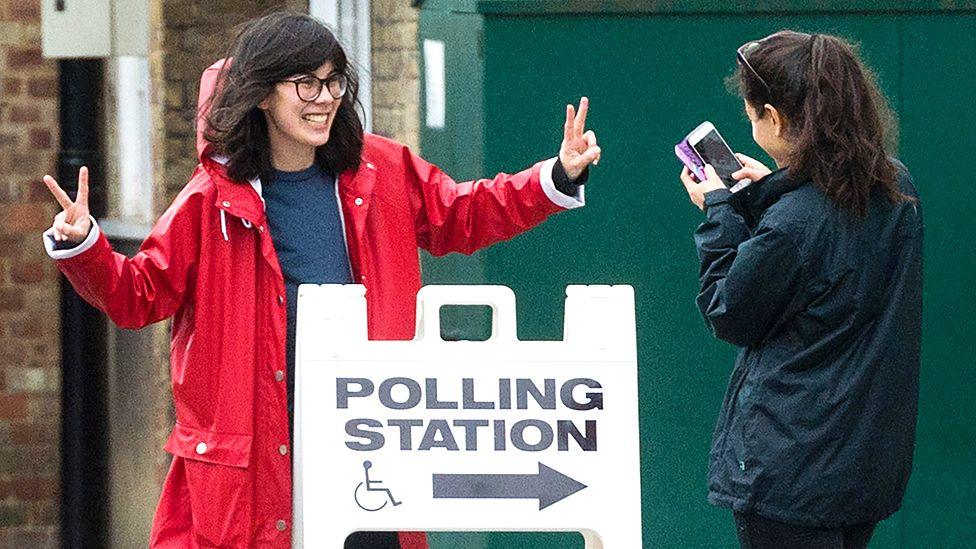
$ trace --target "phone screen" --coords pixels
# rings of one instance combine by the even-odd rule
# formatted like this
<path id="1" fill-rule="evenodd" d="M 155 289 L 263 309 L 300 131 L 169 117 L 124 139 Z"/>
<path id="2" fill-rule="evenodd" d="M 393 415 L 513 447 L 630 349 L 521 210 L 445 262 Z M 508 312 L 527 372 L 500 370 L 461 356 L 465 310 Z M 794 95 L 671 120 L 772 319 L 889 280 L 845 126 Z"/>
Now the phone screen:
<path id="1" fill-rule="evenodd" d="M 717 131 L 711 130 L 697 142 L 691 145 L 705 162 L 711 164 L 725 184 L 730 189 L 740 183 L 731 177 L 732 173 L 739 170 L 742 166 Z"/>

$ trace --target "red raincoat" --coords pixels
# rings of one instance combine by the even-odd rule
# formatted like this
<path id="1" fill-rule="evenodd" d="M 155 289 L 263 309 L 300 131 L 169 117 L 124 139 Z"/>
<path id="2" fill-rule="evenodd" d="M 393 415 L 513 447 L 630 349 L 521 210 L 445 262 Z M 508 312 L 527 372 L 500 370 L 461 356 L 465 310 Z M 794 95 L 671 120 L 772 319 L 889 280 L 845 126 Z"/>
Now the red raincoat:
<path id="1" fill-rule="evenodd" d="M 115 252 L 95 225 L 88 240 L 72 250 L 50 252 L 79 294 L 123 328 L 138 328 L 172 316 L 171 375 L 177 422 L 164 449 L 174 455 L 152 527 L 150 546 L 162 548 L 290 548 L 292 487 L 284 373 L 286 328 L 285 287 L 259 193 L 261 184 L 230 181 L 222 164 L 208 156 L 206 143 L 197 137 L 201 164 L 132 259 Z M 557 192 L 551 184 L 552 159 L 514 175 L 501 174 L 490 180 L 458 183 L 398 143 L 367 133 L 360 168 L 339 174 L 337 185 L 353 276 L 367 288 L 369 335 L 375 339 L 412 339 L 415 331 L 415 299 L 421 284 L 418 247 L 437 255 L 453 252 L 469 253 L 529 229 L 560 209 L 582 204 Z M 403 549 L 426 548 L 424 533 L 400 533 Z M 200 98 L 210 96 L 220 62 L 204 72 Z"/>

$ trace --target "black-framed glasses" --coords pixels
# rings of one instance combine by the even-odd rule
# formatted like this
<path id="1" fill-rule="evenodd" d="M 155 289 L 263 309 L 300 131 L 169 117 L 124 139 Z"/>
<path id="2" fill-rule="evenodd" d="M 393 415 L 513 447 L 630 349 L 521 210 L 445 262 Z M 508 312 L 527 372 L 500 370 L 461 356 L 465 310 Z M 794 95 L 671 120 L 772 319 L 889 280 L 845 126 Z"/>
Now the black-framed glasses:
<path id="1" fill-rule="evenodd" d="M 772 98 L 772 92 L 770 87 L 766 81 L 762 78 L 749 62 L 747 58 L 748 54 L 758 48 L 762 41 L 761 40 L 748 42 L 739 47 L 736 52 L 738 61 L 750 71 L 763 86 L 765 89 L 767 99 Z"/>
<path id="2" fill-rule="evenodd" d="M 298 78 L 282 80 L 281 82 L 288 82 L 294 84 L 298 96 L 301 100 L 309 102 L 314 101 L 321 95 L 323 89 L 327 89 L 331 96 L 335 99 L 341 99 L 345 94 L 348 88 L 348 77 L 343 73 L 334 73 L 323 79 L 319 78 L 313 75 L 305 75 Z"/>

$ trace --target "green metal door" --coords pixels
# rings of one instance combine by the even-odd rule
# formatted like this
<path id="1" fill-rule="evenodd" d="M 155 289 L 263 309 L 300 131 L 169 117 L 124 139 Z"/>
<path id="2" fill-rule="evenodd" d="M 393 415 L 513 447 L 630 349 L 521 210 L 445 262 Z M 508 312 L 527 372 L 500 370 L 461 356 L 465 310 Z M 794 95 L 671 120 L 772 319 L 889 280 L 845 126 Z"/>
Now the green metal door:
<path id="1" fill-rule="evenodd" d="M 733 70 L 738 45 L 783 28 L 839 34 L 858 42 L 902 122 L 898 153 L 914 175 L 922 196 L 927 228 L 922 390 L 915 468 L 903 510 L 879 526 L 871 547 L 965 547 L 976 516 L 968 500 L 976 491 L 976 404 L 973 400 L 976 326 L 970 319 L 976 307 L 976 241 L 967 234 L 976 217 L 976 193 L 968 165 L 976 146 L 972 84 L 976 79 L 976 65 L 968 56 L 976 47 L 976 8 L 949 10 L 916 2 L 911 10 L 880 10 L 877 3 L 791 3 L 767 11 L 760 2 L 736 3 L 679 1 L 666 8 L 645 7 L 648 2 L 491 0 L 460 2 L 428 2 L 421 17 L 421 39 L 445 40 L 447 49 L 447 128 L 422 130 L 423 155 L 460 179 L 516 170 L 557 153 L 564 107 L 585 94 L 592 100 L 589 126 L 597 132 L 604 154 L 587 187 L 587 208 L 555 217 L 539 229 L 465 259 L 424 259 L 425 282 L 487 282 L 507 285 L 516 290 L 521 339 L 560 339 L 565 285 L 574 283 L 631 284 L 636 288 L 639 344 L 644 547 L 728 547 L 736 544 L 729 511 L 707 505 L 705 479 L 711 434 L 731 368 L 735 349 L 713 339 L 694 308 L 698 266 L 691 235 L 701 218 L 676 178 L 680 167 L 672 152 L 673 145 L 704 118 L 713 121 L 735 149 L 763 159 L 751 137 L 740 99 L 727 91 L 723 81 Z M 577 547 L 567 538 L 489 534 L 465 547 Z"/>

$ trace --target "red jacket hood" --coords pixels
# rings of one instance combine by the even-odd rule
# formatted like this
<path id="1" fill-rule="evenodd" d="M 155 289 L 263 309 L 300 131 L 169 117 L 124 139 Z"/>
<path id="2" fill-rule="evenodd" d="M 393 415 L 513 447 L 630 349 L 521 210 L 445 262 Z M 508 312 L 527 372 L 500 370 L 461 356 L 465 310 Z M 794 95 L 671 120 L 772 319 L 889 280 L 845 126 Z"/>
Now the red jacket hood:
<path id="1" fill-rule="evenodd" d="M 211 152 L 212 146 L 204 137 L 204 132 L 206 128 L 206 117 L 209 113 L 210 107 L 210 99 L 216 87 L 221 70 L 225 63 L 226 59 L 220 59 L 214 63 L 203 72 L 200 83 L 200 88 L 198 102 L 196 125 L 196 145 L 198 156 L 201 161 Z"/>
<path id="2" fill-rule="evenodd" d="M 243 185 L 230 179 L 222 162 L 212 159 L 213 146 L 205 139 L 204 134 L 207 126 L 206 118 L 210 111 L 211 104 L 210 100 L 223 75 L 222 70 L 227 59 L 220 59 L 207 68 L 201 77 L 196 120 L 196 147 L 200 163 L 217 189 L 217 206 L 231 215 L 259 223 L 264 223 L 264 208 L 258 193 L 249 185 Z"/>

